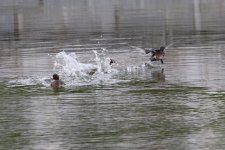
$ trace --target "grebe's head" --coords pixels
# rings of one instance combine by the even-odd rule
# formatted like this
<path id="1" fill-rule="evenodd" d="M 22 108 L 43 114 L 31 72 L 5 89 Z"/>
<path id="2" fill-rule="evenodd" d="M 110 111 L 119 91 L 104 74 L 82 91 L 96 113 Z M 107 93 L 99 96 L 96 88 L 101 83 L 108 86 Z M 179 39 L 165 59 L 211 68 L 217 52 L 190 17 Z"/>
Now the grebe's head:
<path id="1" fill-rule="evenodd" d="M 59 80 L 59 78 L 58 74 L 53 74 L 53 80 Z"/>

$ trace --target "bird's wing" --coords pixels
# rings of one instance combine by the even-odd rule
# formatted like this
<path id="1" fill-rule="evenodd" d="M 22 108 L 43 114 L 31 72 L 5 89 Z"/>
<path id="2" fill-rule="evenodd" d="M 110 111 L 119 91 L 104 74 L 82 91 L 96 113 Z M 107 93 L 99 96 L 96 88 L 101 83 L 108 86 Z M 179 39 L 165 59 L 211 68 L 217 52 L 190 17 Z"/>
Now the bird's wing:
<path id="1" fill-rule="evenodd" d="M 154 49 L 153 51 L 152 48 L 145 48 L 144 51 L 145 49 L 145 54 L 152 53 L 154 53 Z"/>
<path id="2" fill-rule="evenodd" d="M 144 49 L 134 46 L 130 46 L 130 47 L 136 49 L 134 50 L 144 51 Z"/>
<path id="3" fill-rule="evenodd" d="M 143 53 L 147 54 L 151 52 L 152 50 L 152 48 L 145 48 L 145 49 L 138 47 L 134 46 L 130 46 L 136 50 L 138 50 Z"/>

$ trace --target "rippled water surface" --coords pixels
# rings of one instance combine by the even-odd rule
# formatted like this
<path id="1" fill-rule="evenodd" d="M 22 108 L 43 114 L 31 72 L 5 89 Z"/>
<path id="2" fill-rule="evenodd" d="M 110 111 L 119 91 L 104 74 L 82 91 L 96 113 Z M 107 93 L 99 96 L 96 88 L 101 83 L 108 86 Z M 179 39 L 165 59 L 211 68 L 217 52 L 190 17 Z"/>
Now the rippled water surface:
<path id="1" fill-rule="evenodd" d="M 193 150 L 225 149 L 225 118 L 225 63 L 224 59 L 225 39 L 225 0 L 214 1 L 204 0 L 117 0 L 111 1 L 105 0 L 3 0 L 0 3 L 0 140 L 0 149 L 68 150 L 77 149 L 156 149 L 162 150 L 187 149 Z M 166 45 L 164 65 L 157 62 L 149 63 L 149 55 L 144 54 L 144 48 L 158 48 Z M 56 90 L 50 87 L 51 75 L 57 72 L 66 84 L 64 88 Z M 112 66 L 108 64 L 111 58 L 116 61 Z"/>

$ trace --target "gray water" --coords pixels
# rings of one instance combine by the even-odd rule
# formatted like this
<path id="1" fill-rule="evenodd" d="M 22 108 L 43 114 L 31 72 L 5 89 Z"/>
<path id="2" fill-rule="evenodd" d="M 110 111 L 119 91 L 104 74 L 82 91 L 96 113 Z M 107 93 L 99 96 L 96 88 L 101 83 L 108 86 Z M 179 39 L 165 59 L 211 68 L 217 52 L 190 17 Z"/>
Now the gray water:
<path id="1" fill-rule="evenodd" d="M 104 149 L 158 149 L 172 150 L 179 149 L 192 150 L 225 149 L 225 109 L 224 105 L 225 97 L 225 52 L 225 0 L 219 0 L 214 1 L 206 0 L 80 0 L 0 0 L 0 7 L 0 134 L 0 149 L 5 150 L 41 150 Z M 74 77 L 75 82 L 70 78 L 63 78 L 67 83 L 64 89 L 54 90 L 49 86 L 51 75 L 58 72 L 54 68 L 56 55 L 64 50 L 67 54 L 75 52 L 80 62 L 87 64 L 96 64 L 93 50 L 100 52 L 102 48 L 107 49 L 109 57 L 115 59 L 117 63 L 112 66 L 118 72 L 110 73 L 102 73 L 101 79 L 98 75 L 95 79 L 81 80 Z M 149 57 L 140 50 L 144 48 L 158 48 L 162 45 L 167 46 L 164 64 L 153 68 L 144 65 L 149 61 Z"/>

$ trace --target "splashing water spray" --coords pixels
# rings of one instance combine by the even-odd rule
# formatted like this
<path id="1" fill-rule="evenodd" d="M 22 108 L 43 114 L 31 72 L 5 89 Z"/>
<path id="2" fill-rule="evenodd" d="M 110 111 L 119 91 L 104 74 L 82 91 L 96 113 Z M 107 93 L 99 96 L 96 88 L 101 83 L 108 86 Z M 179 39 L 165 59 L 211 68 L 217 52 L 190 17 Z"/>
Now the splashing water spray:
<path id="1" fill-rule="evenodd" d="M 99 54 L 97 51 L 93 50 L 94 53 L 96 57 L 95 60 L 97 65 L 97 69 L 98 73 L 111 73 L 112 71 L 112 66 L 110 64 L 110 58 L 108 56 L 108 51 L 104 48 L 102 48 L 102 50 Z"/>
<path id="2" fill-rule="evenodd" d="M 72 85 L 77 85 L 78 82 L 82 83 L 87 82 L 91 83 L 92 81 L 96 81 L 95 82 L 108 80 L 111 76 L 110 73 L 115 72 L 115 68 L 114 71 L 111 67 L 110 63 L 110 59 L 107 55 L 108 51 L 106 49 L 102 49 L 102 51 L 101 52 L 93 51 L 96 57 L 95 58 L 96 65 L 92 64 L 87 64 L 79 62 L 76 54 L 74 53 L 68 53 L 68 54 L 64 51 L 61 52 L 57 54 L 56 55 L 54 66 L 54 70 L 58 72 L 58 73 L 65 82 Z"/>

